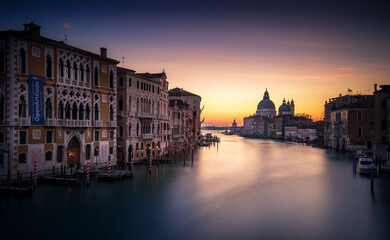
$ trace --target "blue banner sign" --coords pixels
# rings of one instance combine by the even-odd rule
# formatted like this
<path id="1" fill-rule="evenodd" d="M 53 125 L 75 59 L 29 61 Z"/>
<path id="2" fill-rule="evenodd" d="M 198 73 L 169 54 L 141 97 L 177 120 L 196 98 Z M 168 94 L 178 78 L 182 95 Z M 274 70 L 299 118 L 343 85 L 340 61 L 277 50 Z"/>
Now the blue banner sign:
<path id="1" fill-rule="evenodd" d="M 30 100 L 29 105 L 30 107 L 31 125 L 44 125 L 44 99 L 43 80 L 44 78 L 40 76 L 30 75 L 29 76 L 29 90 Z"/>

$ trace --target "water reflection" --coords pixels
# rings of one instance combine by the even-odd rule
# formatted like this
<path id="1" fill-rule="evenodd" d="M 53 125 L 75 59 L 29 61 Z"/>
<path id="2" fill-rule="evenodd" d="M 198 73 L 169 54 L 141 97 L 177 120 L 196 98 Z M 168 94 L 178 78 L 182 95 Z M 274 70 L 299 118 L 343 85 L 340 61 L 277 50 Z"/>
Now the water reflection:
<path id="1" fill-rule="evenodd" d="M 63 238 L 71 237 L 78 239 L 88 238 L 99 239 L 111 238 L 120 239 L 242 239 L 386 239 L 387 235 L 384 230 L 388 227 L 390 213 L 389 176 L 381 176 L 376 180 L 375 195 L 371 195 L 369 178 L 360 177 L 352 172 L 352 166 L 347 154 L 304 146 L 300 144 L 268 140 L 246 139 L 235 136 L 227 136 L 221 135 L 222 141 L 220 145 L 207 148 L 202 148 L 195 152 L 193 164 L 188 156 L 186 163 L 179 159 L 173 164 L 154 166 L 150 176 L 146 165 L 137 166 L 135 176 L 131 179 L 110 183 L 93 181 L 90 188 L 40 185 L 32 199 L 10 199 L 0 198 L 2 230 L 6 236 L 41 239 L 46 236 L 58 236 L 59 229 L 66 228 Z"/>

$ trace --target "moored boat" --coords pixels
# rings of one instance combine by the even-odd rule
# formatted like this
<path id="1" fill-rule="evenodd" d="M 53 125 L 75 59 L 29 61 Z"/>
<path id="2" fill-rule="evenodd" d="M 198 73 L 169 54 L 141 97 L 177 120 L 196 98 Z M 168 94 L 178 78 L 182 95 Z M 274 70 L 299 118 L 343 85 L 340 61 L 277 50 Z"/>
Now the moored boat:
<path id="1" fill-rule="evenodd" d="M 360 157 L 359 160 L 358 165 L 359 173 L 362 174 L 370 174 L 371 172 L 371 170 L 376 170 L 376 165 L 375 167 L 374 162 L 372 158 L 366 157 Z"/>

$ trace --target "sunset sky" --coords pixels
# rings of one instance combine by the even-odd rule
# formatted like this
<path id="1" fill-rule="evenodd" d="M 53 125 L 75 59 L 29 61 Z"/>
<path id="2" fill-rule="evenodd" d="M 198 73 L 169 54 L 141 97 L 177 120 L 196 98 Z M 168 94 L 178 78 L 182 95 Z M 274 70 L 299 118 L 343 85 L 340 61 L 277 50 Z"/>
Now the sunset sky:
<path id="1" fill-rule="evenodd" d="M 200 95 L 205 106 L 202 116 L 206 118 L 205 122 L 229 126 L 235 117 L 240 125 L 243 117 L 254 114 L 266 88 L 277 109 L 285 98 L 289 100 L 294 99 L 296 112 L 312 115 L 314 120 L 322 119 L 324 101 L 352 89 L 353 93 L 372 94 L 374 83 L 390 85 L 390 8 L 385 1 L 199 1 L 78 1 L 69 0 L 64 2 L 49 1 L 8 1 L 0 7 L 0 30 L 23 30 L 23 24 L 32 21 L 42 27 L 41 35 L 57 40 L 63 40 L 66 33 L 68 44 L 97 53 L 100 47 L 107 47 L 109 57 L 125 62 L 119 65 L 141 72 L 160 72 L 165 68 L 171 88 L 180 87 Z"/>

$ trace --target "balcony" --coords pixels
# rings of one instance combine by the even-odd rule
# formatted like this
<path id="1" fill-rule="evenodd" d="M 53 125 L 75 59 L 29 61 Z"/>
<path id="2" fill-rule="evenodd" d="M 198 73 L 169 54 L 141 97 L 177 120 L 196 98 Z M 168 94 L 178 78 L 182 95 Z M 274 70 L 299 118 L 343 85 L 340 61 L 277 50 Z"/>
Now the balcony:
<path id="1" fill-rule="evenodd" d="M 109 123 L 109 127 L 113 127 L 116 128 L 117 126 L 117 121 L 110 121 Z"/>
<path id="2" fill-rule="evenodd" d="M 118 112 L 117 116 L 120 117 L 124 117 L 124 112 L 122 111 L 118 111 Z"/>
<path id="3" fill-rule="evenodd" d="M 128 117 L 134 117 L 135 116 L 135 112 L 129 111 L 128 112 Z"/>
<path id="4" fill-rule="evenodd" d="M 155 118 L 155 114 L 151 113 L 143 112 L 137 112 L 137 117 L 144 118 Z"/>
<path id="5" fill-rule="evenodd" d="M 29 126 L 30 124 L 30 118 L 18 118 L 17 122 L 18 126 Z"/>
<path id="6" fill-rule="evenodd" d="M 54 119 L 45 119 L 45 126 L 56 126 L 57 121 Z"/>
<path id="7" fill-rule="evenodd" d="M 154 135 L 150 133 L 148 134 L 141 134 L 141 138 L 144 139 L 153 139 Z"/>
<path id="8" fill-rule="evenodd" d="M 94 121 L 93 126 L 94 127 L 102 127 L 102 121 Z"/>

